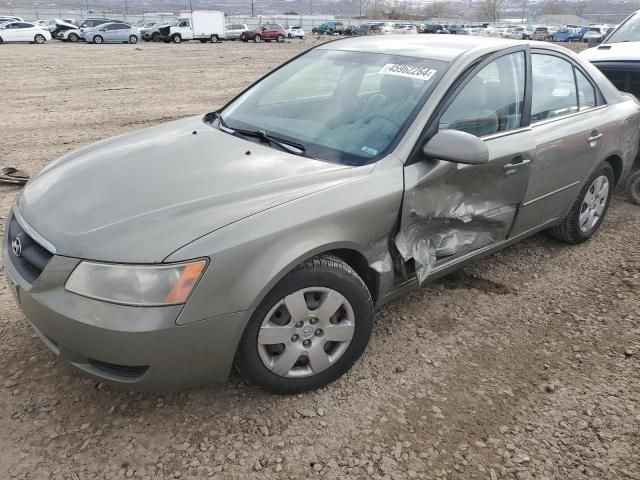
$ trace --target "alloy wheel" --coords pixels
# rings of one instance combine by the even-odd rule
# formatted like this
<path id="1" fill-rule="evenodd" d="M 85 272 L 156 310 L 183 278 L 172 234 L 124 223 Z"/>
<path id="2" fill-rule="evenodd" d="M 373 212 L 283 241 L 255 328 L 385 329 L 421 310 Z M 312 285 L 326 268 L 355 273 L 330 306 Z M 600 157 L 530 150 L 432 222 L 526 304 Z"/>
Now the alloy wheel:
<path id="1" fill-rule="evenodd" d="M 588 232 L 596 226 L 602 216 L 608 200 L 609 188 L 609 181 L 606 176 L 601 175 L 594 180 L 589 187 L 584 197 L 579 216 L 579 222 L 580 230 L 584 233 Z"/>
<path id="2" fill-rule="evenodd" d="M 335 364 L 346 351 L 354 335 L 355 329 L 355 318 L 352 306 L 344 296 L 335 290 L 324 287 L 311 287 L 296 291 L 277 302 L 262 321 L 259 331 L 257 342 L 259 356 L 264 366 L 278 376 L 290 378 L 306 377 L 320 373 Z"/>

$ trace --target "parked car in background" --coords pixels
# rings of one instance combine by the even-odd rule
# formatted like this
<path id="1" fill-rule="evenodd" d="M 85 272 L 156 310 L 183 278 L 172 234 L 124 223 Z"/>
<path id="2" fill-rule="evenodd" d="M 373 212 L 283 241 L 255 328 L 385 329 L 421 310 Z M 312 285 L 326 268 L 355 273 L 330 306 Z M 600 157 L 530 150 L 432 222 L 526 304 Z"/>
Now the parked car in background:
<path id="1" fill-rule="evenodd" d="M 549 41 L 552 39 L 552 35 L 553 35 L 550 30 L 549 27 L 537 27 L 534 31 L 532 37 L 533 40 L 544 41 Z"/>
<path id="2" fill-rule="evenodd" d="M 140 37 L 138 29 L 132 25 L 121 22 L 114 22 L 101 25 L 96 27 L 89 32 L 85 34 L 85 38 L 88 43 L 100 44 L 107 43 L 129 43 L 133 44 L 137 43 Z"/>
<path id="3" fill-rule="evenodd" d="M 0 24 L 16 22 L 22 22 L 23 20 L 23 18 L 14 16 L 0 16 Z"/>
<path id="4" fill-rule="evenodd" d="M 333 21 L 329 21 L 322 24 L 317 27 L 313 27 L 312 33 L 319 34 L 326 34 L 330 35 L 337 34 L 343 34 L 345 27 L 343 22 Z"/>
<path id="5" fill-rule="evenodd" d="M 53 38 L 63 41 L 76 42 L 80 40 L 80 30 L 78 26 L 72 23 L 59 19 L 55 19 L 53 22 L 53 30 L 50 22 L 49 29 L 51 33 Z"/>
<path id="6" fill-rule="evenodd" d="M 156 27 L 159 25 L 158 22 L 152 21 L 146 21 L 144 22 L 137 22 L 141 25 L 135 25 L 139 32 L 140 38 L 141 39 L 149 38 L 151 33 L 151 32 L 155 31 Z"/>
<path id="7" fill-rule="evenodd" d="M 226 24 L 225 27 L 225 37 L 224 35 L 225 40 L 236 40 L 240 39 L 242 33 L 249 30 L 246 24 Z"/>
<path id="8" fill-rule="evenodd" d="M 192 12 L 183 12 L 177 20 L 159 28 L 160 38 L 165 42 L 181 43 L 183 41 L 198 40 L 203 43 L 208 42 L 217 43 L 225 37 L 225 19 L 224 12 L 218 11 L 195 10 Z"/>
<path id="9" fill-rule="evenodd" d="M 382 29 L 382 25 L 378 23 L 364 23 L 358 26 L 357 35 L 361 36 L 372 35 L 379 35 L 383 33 Z"/>
<path id="10" fill-rule="evenodd" d="M 408 24 L 404 23 L 405 24 L 394 24 L 393 31 L 394 34 L 414 34 L 418 33 L 416 26 L 412 24 Z"/>
<path id="11" fill-rule="evenodd" d="M 115 20 L 103 18 L 91 18 L 83 21 L 79 26 L 79 30 L 78 34 L 80 40 L 86 41 L 86 36 L 91 34 L 94 28 L 104 24 L 114 22 L 119 22 Z"/>
<path id="12" fill-rule="evenodd" d="M 343 33 L 344 36 L 354 36 L 358 34 L 358 30 L 359 26 L 355 25 L 350 25 L 346 27 Z"/>
<path id="13" fill-rule="evenodd" d="M 295 38 L 300 38 L 300 39 L 304 38 L 305 31 L 299 26 L 289 26 L 285 28 L 286 37 L 290 39 Z"/>
<path id="14" fill-rule="evenodd" d="M 258 43 L 264 41 L 271 41 L 284 42 L 286 35 L 285 29 L 280 24 L 267 24 L 255 30 L 249 30 L 242 33 L 240 39 L 245 42 L 252 41 Z"/>
<path id="15" fill-rule="evenodd" d="M 160 28 L 172 25 L 173 24 L 177 24 L 178 19 L 169 19 L 162 22 L 157 23 L 154 26 L 144 29 L 140 33 L 141 38 L 146 41 L 150 41 L 157 42 L 161 41 Z"/>
<path id="16" fill-rule="evenodd" d="M 164 391 L 226 380 L 234 363 L 248 382 L 279 394 L 317 390 L 346 373 L 363 354 L 373 330 L 375 308 L 543 230 L 572 245 L 587 241 L 600 229 L 616 186 L 637 155 L 640 130 L 640 105 L 633 97 L 620 93 L 597 69 L 568 50 L 552 44 L 531 45 L 505 39 L 414 36 L 408 48 L 403 36 L 325 42 L 271 72 L 218 111 L 120 135 L 66 154 L 34 175 L 17 197 L 3 230 L 2 261 L 10 290 L 44 344 L 63 361 L 98 380 L 132 390 Z M 606 236 L 594 249 L 606 256 Z"/>
<path id="17" fill-rule="evenodd" d="M 421 33 L 430 34 L 440 34 L 449 33 L 449 32 L 445 27 L 444 25 L 439 24 L 427 23 L 426 25 L 425 23 Z"/>
<path id="18" fill-rule="evenodd" d="M 0 43 L 19 42 L 26 42 L 39 44 L 43 44 L 52 38 L 50 33 L 47 28 L 33 23 L 21 21 L 14 21 L 0 25 Z"/>
<path id="19" fill-rule="evenodd" d="M 531 30 L 524 26 L 517 26 L 507 30 L 505 37 L 506 38 L 518 40 L 526 40 L 530 39 L 533 33 Z"/>
<path id="20" fill-rule="evenodd" d="M 610 26 L 606 25 L 591 25 L 586 33 L 585 32 L 582 38 L 582 43 L 601 43 L 609 30 Z"/>
<path id="21" fill-rule="evenodd" d="M 558 31 L 554 33 L 552 37 L 553 41 L 558 42 L 571 42 L 580 40 L 580 27 L 561 27 Z"/>

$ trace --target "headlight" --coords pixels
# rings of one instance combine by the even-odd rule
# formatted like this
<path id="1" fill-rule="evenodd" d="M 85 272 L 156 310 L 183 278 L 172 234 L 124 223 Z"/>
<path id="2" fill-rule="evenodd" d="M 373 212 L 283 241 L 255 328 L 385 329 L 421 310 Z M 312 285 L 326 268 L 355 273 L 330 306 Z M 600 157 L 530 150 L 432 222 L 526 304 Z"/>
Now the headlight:
<path id="1" fill-rule="evenodd" d="M 193 289 L 202 275 L 207 264 L 206 260 L 199 260 L 194 262 L 166 265 L 126 265 L 108 264 L 84 261 L 77 266 L 67 280 L 65 287 L 67 291 L 91 298 L 114 303 L 137 306 L 160 306 L 181 304 L 185 303 Z"/>

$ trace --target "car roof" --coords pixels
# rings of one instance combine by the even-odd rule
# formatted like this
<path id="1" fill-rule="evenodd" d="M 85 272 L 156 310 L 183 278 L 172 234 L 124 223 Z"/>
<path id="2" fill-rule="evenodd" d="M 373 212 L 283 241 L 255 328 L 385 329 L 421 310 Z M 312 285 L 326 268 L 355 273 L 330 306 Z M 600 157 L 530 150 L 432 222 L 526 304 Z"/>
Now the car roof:
<path id="1" fill-rule="evenodd" d="M 406 56 L 446 61 L 451 61 L 462 54 L 474 49 L 485 51 L 489 49 L 498 50 L 528 42 L 513 40 L 484 37 L 448 35 L 439 35 L 420 34 L 416 35 L 388 36 L 373 36 L 344 39 L 326 43 L 317 47 L 318 49 L 329 50 L 354 51 Z"/>

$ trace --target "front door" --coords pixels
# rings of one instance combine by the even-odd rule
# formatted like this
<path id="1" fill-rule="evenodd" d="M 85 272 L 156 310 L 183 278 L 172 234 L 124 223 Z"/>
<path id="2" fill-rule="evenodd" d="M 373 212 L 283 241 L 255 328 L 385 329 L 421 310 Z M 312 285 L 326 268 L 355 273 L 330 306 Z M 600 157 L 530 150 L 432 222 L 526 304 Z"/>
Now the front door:
<path id="1" fill-rule="evenodd" d="M 489 150 L 490 158 L 488 163 L 479 165 L 464 165 L 436 159 L 420 159 L 405 167 L 405 193 L 402 210 L 400 229 L 395 241 L 398 250 L 404 261 L 412 260 L 418 282 L 422 284 L 435 270 L 465 255 L 504 240 L 509 236 L 529 181 L 529 167 L 535 156 L 535 141 L 531 129 L 522 126 L 526 118 L 525 111 L 526 46 L 510 53 L 488 59 L 471 72 L 441 111 L 436 124 L 431 128 L 433 135 L 440 129 L 455 129 L 475 135 L 484 140 Z"/>
<path id="2" fill-rule="evenodd" d="M 593 82 L 588 75 L 560 53 L 541 50 L 532 52 L 532 93 L 531 124 L 537 147 L 536 161 L 531 167 L 531 177 L 521 210 L 514 228 L 514 234 L 526 232 L 565 215 L 567 209 L 578 195 L 583 180 L 588 177 L 592 168 L 601 157 L 602 139 L 611 134 L 611 126 L 601 126 L 604 108 Z"/>

